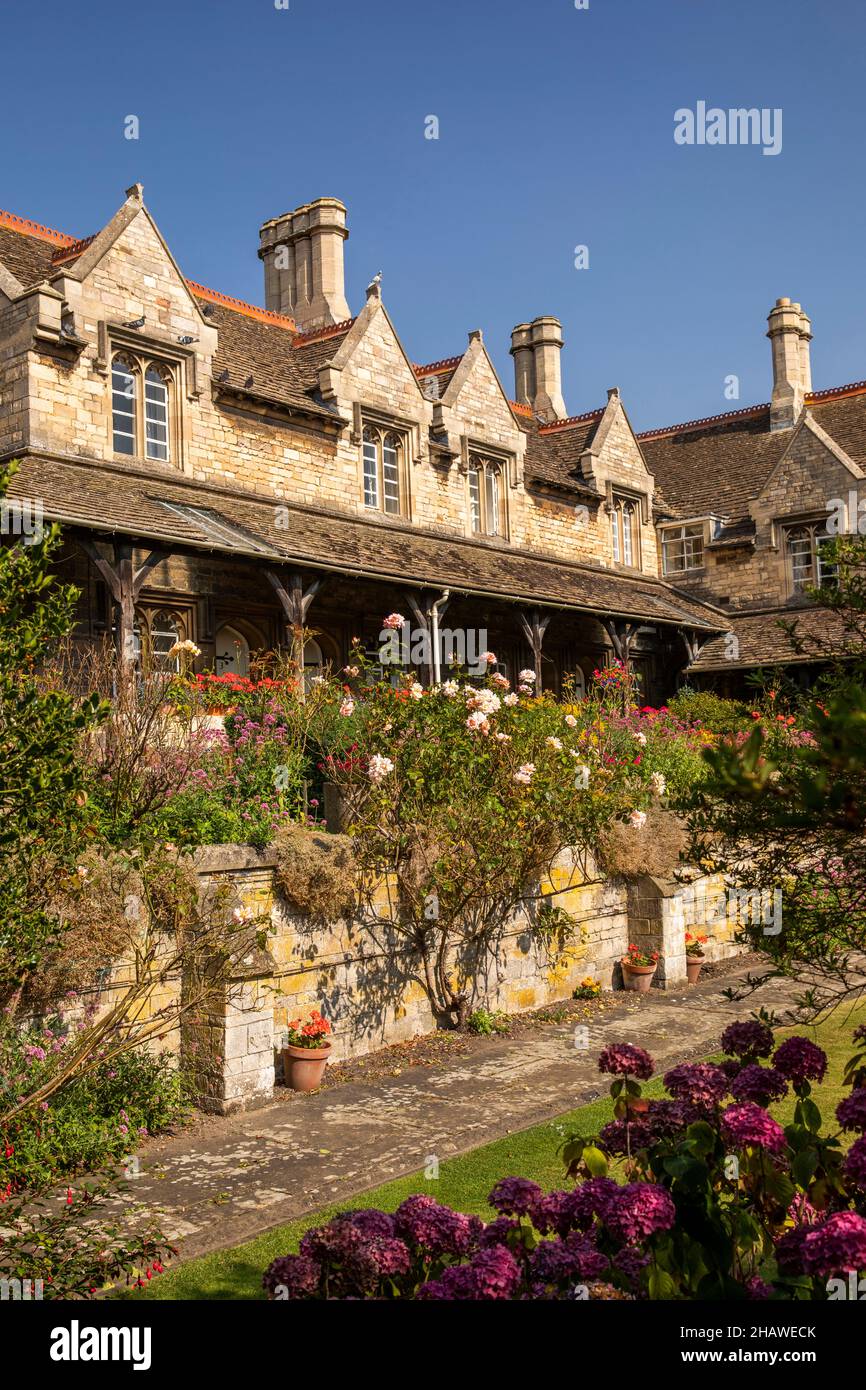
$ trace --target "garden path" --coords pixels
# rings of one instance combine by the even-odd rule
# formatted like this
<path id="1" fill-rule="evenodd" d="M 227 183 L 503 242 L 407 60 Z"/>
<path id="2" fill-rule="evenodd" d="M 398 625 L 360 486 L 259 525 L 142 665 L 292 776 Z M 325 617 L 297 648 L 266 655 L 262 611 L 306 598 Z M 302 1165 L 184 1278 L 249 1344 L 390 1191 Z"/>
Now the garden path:
<path id="1" fill-rule="evenodd" d="M 550 1119 L 598 1097 L 607 1089 L 597 1069 L 598 1051 L 611 1042 L 635 1042 L 651 1051 L 659 1073 L 680 1062 L 713 1051 L 729 1021 L 747 1016 L 760 1005 L 775 1011 L 780 1021 L 793 1021 L 792 1002 L 799 989 L 789 982 L 770 981 L 740 1001 L 726 999 L 723 992 L 747 977 L 750 967 L 738 966 L 681 991 L 622 995 L 622 1001 L 587 1023 L 588 1036 L 576 1043 L 574 1023 L 548 1026 L 541 1037 L 490 1040 L 485 1048 L 435 1067 L 406 1069 L 370 1083 L 352 1082 L 305 1096 L 297 1095 L 241 1116 L 208 1119 L 200 1128 L 150 1143 L 142 1154 L 124 1204 L 158 1214 L 161 1227 L 179 1246 L 182 1260 L 231 1247 L 299 1216 L 424 1167 L 432 1154 L 441 1160 Z"/>

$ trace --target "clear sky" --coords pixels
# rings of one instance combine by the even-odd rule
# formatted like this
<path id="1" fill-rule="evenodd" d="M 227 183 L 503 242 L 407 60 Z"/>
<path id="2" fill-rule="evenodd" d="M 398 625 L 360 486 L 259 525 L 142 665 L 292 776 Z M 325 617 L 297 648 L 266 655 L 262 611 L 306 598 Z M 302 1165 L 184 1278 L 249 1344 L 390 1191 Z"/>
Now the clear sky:
<path id="1" fill-rule="evenodd" d="M 768 399 L 771 379 L 765 315 L 780 294 L 800 301 L 813 320 L 813 376 L 816 389 L 866 377 L 866 85 L 866 4 L 861 0 L 592 0 L 580 11 L 573 0 L 294 0 L 281 10 L 270 0 L 151 0 L 146 4 L 4 0 L 0 24 L 4 117 L 0 131 L 0 206 L 82 237 L 103 226 L 135 179 L 186 275 L 228 293 L 262 303 L 262 267 L 256 255 L 260 221 L 320 195 L 337 195 L 348 205 L 347 292 L 354 313 L 374 272 L 383 271 L 383 298 L 413 361 L 429 361 L 463 351 L 468 331 L 480 326 L 509 393 L 513 388 L 509 330 L 519 321 L 552 312 L 565 326 L 564 395 L 571 414 L 595 408 L 617 384 L 637 430 L 729 410 L 724 379 L 737 375 L 742 405 Z M 676 145 L 674 111 L 707 106 L 783 109 L 782 151 L 767 157 L 757 145 Z M 577 245 L 589 247 L 589 269 L 573 267 Z M 128 115 L 139 118 L 139 140 L 123 137 Z M 425 117 L 439 119 L 439 140 L 425 139 Z"/>

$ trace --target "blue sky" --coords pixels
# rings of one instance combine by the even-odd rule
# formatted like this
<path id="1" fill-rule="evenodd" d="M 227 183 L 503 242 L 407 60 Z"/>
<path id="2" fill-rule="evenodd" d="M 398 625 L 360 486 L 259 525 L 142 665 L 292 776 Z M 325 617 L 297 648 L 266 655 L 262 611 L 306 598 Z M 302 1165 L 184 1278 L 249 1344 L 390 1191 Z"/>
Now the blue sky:
<path id="1" fill-rule="evenodd" d="M 346 289 L 354 312 L 373 273 L 382 270 L 384 300 L 412 359 L 426 362 L 463 351 L 468 331 L 480 326 L 508 391 L 512 389 L 510 330 L 519 321 L 550 312 L 562 319 L 564 395 L 572 414 L 594 408 L 618 384 L 636 429 L 727 411 L 725 378 L 739 377 L 741 405 L 768 399 L 771 384 L 765 315 L 780 294 L 800 300 L 813 321 L 813 376 L 816 389 L 866 377 L 866 185 L 864 167 L 866 4 L 855 0 L 592 0 L 584 11 L 571 0 L 294 0 L 283 11 L 270 0 L 152 0 L 136 7 L 96 0 L 76 9 L 53 0 L 6 0 L 1 21 L 5 117 L 0 134 L 0 206 L 80 236 L 94 231 L 110 217 L 135 179 L 145 184 L 145 199 L 187 275 L 228 293 L 262 303 L 262 267 L 256 256 L 260 221 L 317 196 L 338 195 L 350 209 Z M 677 146 L 673 112 L 701 100 L 710 106 L 783 108 L 783 148 L 774 158 L 753 146 Z M 138 142 L 124 139 L 124 118 L 134 113 L 141 123 Z M 589 246 L 589 270 L 574 269 L 576 245 Z M 439 140 L 423 138 L 428 115 L 439 117 Z"/>

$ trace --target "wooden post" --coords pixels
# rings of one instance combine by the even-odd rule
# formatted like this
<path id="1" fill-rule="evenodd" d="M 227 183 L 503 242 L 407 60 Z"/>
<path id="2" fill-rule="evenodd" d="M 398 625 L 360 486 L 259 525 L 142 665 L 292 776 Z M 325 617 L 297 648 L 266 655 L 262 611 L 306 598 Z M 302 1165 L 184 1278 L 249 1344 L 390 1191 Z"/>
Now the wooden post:
<path id="1" fill-rule="evenodd" d="M 542 689 L 542 649 L 544 637 L 552 615 L 542 618 L 538 610 L 533 610 L 529 619 L 519 609 L 518 616 L 522 628 L 534 657 L 534 666 L 536 678 L 536 692 L 540 694 Z"/>
<path id="2" fill-rule="evenodd" d="M 627 707 L 631 689 L 630 647 L 633 639 L 641 625 L 639 621 L 630 621 L 622 619 L 602 618 L 600 620 L 611 640 L 616 657 L 622 664 L 626 677 L 625 687 L 623 691 L 623 711 Z"/>
<path id="3" fill-rule="evenodd" d="M 291 572 L 286 585 L 280 572 L 269 568 L 264 572 L 279 601 L 283 614 L 291 656 L 298 672 L 298 697 L 301 702 L 305 700 L 304 677 L 304 641 L 303 632 L 310 605 L 324 582 L 322 577 L 315 578 L 304 589 L 304 576 L 299 572 Z"/>
<path id="4" fill-rule="evenodd" d="M 123 664 L 131 664 L 135 658 L 135 605 L 145 581 L 150 573 L 170 552 L 164 548 L 148 551 L 138 571 L 134 570 L 134 548 L 131 541 L 117 541 L 114 546 L 114 564 L 112 565 L 89 538 L 82 538 L 79 542 L 107 585 L 115 609 L 115 643 L 118 659 Z"/>
<path id="5" fill-rule="evenodd" d="M 426 670 L 426 678 L 428 687 L 432 687 L 435 679 L 436 660 L 433 647 L 432 612 L 432 600 L 425 600 L 422 595 L 423 608 L 414 594 L 407 590 L 403 592 L 405 601 L 411 610 L 414 618 L 420 629 L 426 633 L 427 641 L 428 660 L 424 663 Z M 447 606 L 447 601 L 439 607 L 440 616 L 444 612 Z"/>

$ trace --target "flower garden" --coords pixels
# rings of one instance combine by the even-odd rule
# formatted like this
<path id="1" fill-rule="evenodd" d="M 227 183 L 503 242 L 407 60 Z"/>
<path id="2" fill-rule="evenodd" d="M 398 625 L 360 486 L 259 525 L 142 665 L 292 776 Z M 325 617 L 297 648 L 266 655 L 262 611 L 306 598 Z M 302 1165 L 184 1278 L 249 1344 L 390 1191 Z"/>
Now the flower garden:
<path id="1" fill-rule="evenodd" d="M 38 1277 L 52 1297 L 90 1298 L 126 1279 L 138 1285 L 160 1273 L 175 1251 L 157 1226 L 127 1231 L 110 1204 L 134 1148 L 185 1123 L 208 1058 L 167 1046 L 191 1027 L 207 1032 L 249 963 L 267 952 L 272 920 L 234 897 L 228 880 L 203 892 L 192 857 L 210 845 L 276 848 L 275 882 L 294 912 L 315 921 L 352 913 L 372 938 L 383 921 L 408 953 L 438 1028 L 498 1036 L 503 1015 L 474 994 L 476 962 L 496 950 L 517 903 L 541 940 L 566 939 L 581 927 L 539 884 L 566 851 L 607 879 L 674 873 L 689 860 L 718 869 L 746 842 L 765 882 L 782 877 L 791 907 L 781 939 L 760 942 L 766 958 L 784 973 L 804 956 L 848 994 L 847 935 L 859 942 L 857 850 L 864 832 L 856 793 L 862 698 L 844 682 L 817 701 L 769 685 L 752 706 L 686 690 L 660 710 L 641 705 L 627 667 L 598 669 L 585 699 L 539 691 L 532 669 L 509 680 L 490 651 L 481 677 L 453 668 L 431 689 L 412 671 L 386 673 L 355 643 L 345 669 L 304 680 L 291 653 L 272 653 L 248 679 L 193 671 L 198 651 L 187 641 L 168 653 L 171 669 L 119 668 L 112 651 L 69 646 L 75 595 L 49 573 L 56 533 L 0 556 L 0 704 L 8 759 L 0 844 L 2 1106 L 0 1110 L 0 1265 Z M 545 1193 L 530 1175 L 497 1174 L 489 1199 L 497 1215 L 487 1222 L 416 1194 L 394 1212 L 335 1217 L 267 1270 L 265 1286 L 272 1298 L 562 1299 L 826 1298 L 828 1280 L 864 1268 L 864 1037 L 858 1029 L 846 1095 L 828 1131 L 809 1089 L 823 1077 L 822 1052 L 805 1038 L 776 1045 L 764 1022 L 729 1029 L 724 1060 L 669 1068 L 664 1098 L 640 1094 L 654 1064 L 641 1048 L 612 1044 L 601 1055 L 615 1113 L 598 1134 L 574 1135 L 562 1150 L 569 1187 Z M 288 1016 L 289 1083 L 302 1092 L 318 1085 L 333 1039 L 333 1021 L 323 1003 Z M 659 953 L 634 940 L 622 958 L 623 977 L 651 983 Z M 680 943 L 691 974 L 704 960 L 702 932 Z M 574 997 L 592 1002 L 600 981 L 575 975 Z M 794 1116 L 782 1126 L 769 1111 L 793 1095 Z"/>

